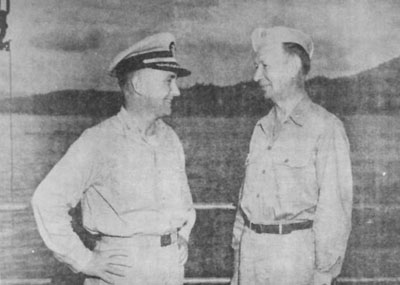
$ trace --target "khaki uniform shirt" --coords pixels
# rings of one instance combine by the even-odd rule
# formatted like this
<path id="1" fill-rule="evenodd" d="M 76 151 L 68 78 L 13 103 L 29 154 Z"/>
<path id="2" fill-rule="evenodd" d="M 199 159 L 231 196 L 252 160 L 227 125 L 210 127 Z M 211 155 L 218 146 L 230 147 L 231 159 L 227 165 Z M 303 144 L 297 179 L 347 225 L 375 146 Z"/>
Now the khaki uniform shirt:
<path id="1" fill-rule="evenodd" d="M 244 213 L 252 223 L 265 224 L 291 223 L 303 220 L 313 220 L 316 244 L 316 270 L 337 276 L 340 272 L 351 227 L 352 195 L 352 182 L 351 165 L 349 155 L 349 143 L 342 124 L 335 116 L 312 102 L 306 95 L 294 108 L 286 120 L 281 124 L 277 119 L 277 111 L 274 107 L 270 113 L 259 121 L 256 125 L 250 143 L 250 150 L 246 162 L 246 174 L 239 200 L 240 209 L 237 214 L 234 230 L 233 246 L 237 248 L 243 228 L 243 220 L 242 213 Z"/>
<path id="2" fill-rule="evenodd" d="M 68 214 L 69 209 L 81 201 L 84 228 L 93 233 L 109 236 L 129 237 L 136 235 L 161 235 L 178 230 L 180 235 L 187 240 L 195 220 L 195 213 L 185 171 L 185 160 L 182 146 L 175 132 L 161 120 L 156 121 L 155 135 L 147 140 L 135 123 L 134 119 L 122 108 L 119 114 L 85 131 L 39 185 L 33 197 L 32 204 L 39 231 L 46 244 L 60 261 L 67 263 L 76 271 L 81 271 L 91 257 L 92 252 L 86 248 L 71 228 L 71 218 Z"/>

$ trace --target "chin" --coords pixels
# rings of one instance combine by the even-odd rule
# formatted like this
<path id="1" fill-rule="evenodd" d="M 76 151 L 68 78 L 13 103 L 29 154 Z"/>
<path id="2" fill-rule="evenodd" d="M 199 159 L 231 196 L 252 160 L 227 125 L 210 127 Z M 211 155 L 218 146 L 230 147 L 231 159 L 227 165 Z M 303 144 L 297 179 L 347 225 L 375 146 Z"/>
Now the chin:
<path id="1" fill-rule="evenodd" d="M 169 116 L 172 114 L 172 110 L 170 109 L 168 110 L 164 110 L 164 112 L 162 112 L 162 117 Z"/>
<path id="2" fill-rule="evenodd" d="M 266 99 L 270 99 L 274 96 L 272 96 L 272 92 L 270 91 L 269 91 L 264 90 L 264 98 Z"/>

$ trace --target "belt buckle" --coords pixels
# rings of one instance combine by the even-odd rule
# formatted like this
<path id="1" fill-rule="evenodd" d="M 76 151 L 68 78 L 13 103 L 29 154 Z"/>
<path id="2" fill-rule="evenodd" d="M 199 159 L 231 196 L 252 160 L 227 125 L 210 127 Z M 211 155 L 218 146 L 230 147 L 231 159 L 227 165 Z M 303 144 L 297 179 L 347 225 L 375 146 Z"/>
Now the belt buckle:
<path id="1" fill-rule="evenodd" d="M 250 222 L 250 229 L 251 229 L 257 233 L 257 234 L 261 234 L 262 232 L 261 227 L 257 224 L 255 224 Z"/>
<path id="2" fill-rule="evenodd" d="M 170 234 L 165 234 L 167 235 L 162 235 L 160 239 L 161 247 L 163 247 L 168 246 L 172 244 L 172 239 Z"/>
<path id="3" fill-rule="evenodd" d="M 290 234 L 293 230 L 290 226 L 290 224 L 283 224 L 279 224 L 279 235 L 283 235 Z M 286 227 L 284 226 L 286 225 Z"/>

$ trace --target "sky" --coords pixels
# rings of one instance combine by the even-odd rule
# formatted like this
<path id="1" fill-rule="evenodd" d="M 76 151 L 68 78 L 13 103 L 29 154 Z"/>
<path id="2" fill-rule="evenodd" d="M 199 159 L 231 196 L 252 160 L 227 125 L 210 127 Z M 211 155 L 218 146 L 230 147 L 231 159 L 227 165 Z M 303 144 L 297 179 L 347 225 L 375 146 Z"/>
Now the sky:
<path id="1" fill-rule="evenodd" d="M 12 89 L 15 96 L 29 95 L 67 89 L 118 90 L 115 80 L 107 75 L 107 69 L 113 57 L 118 53 L 148 35 L 159 32 L 172 32 L 177 40 L 177 58 L 181 65 L 193 71 L 191 76 L 180 80 L 180 87 L 188 87 L 197 83 L 223 85 L 231 85 L 243 81 L 251 80 L 254 70 L 253 56 L 251 48 L 250 35 L 253 29 L 260 26 L 269 27 L 281 25 L 299 29 L 311 35 L 315 46 L 310 77 L 321 75 L 329 77 L 347 76 L 371 68 L 400 55 L 400 1 L 394 0 L 291 0 L 149 0 L 11 0 L 11 11 L 7 18 L 9 26 L 5 39 L 11 39 L 11 54 L 0 50 L 0 96 L 8 96 L 10 78 L 9 65 L 11 55 L 12 79 Z M 6 0 L 1 0 L 2 10 Z"/>

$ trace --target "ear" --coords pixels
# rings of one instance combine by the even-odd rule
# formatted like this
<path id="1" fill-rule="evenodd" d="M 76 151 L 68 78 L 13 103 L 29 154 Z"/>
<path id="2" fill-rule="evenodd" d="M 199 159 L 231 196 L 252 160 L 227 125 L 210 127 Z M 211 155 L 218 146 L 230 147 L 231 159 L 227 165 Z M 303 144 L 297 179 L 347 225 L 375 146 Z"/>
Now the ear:
<path id="1" fill-rule="evenodd" d="M 295 77 L 296 76 L 299 74 L 301 74 L 301 70 L 302 66 L 301 59 L 296 55 L 290 55 L 288 59 L 288 69 L 289 73 Z"/>
<path id="2" fill-rule="evenodd" d="M 141 74 L 140 72 L 136 72 L 132 77 L 129 84 L 131 88 L 136 94 L 141 95 L 145 92 L 144 87 L 143 81 L 141 78 Z"/>

